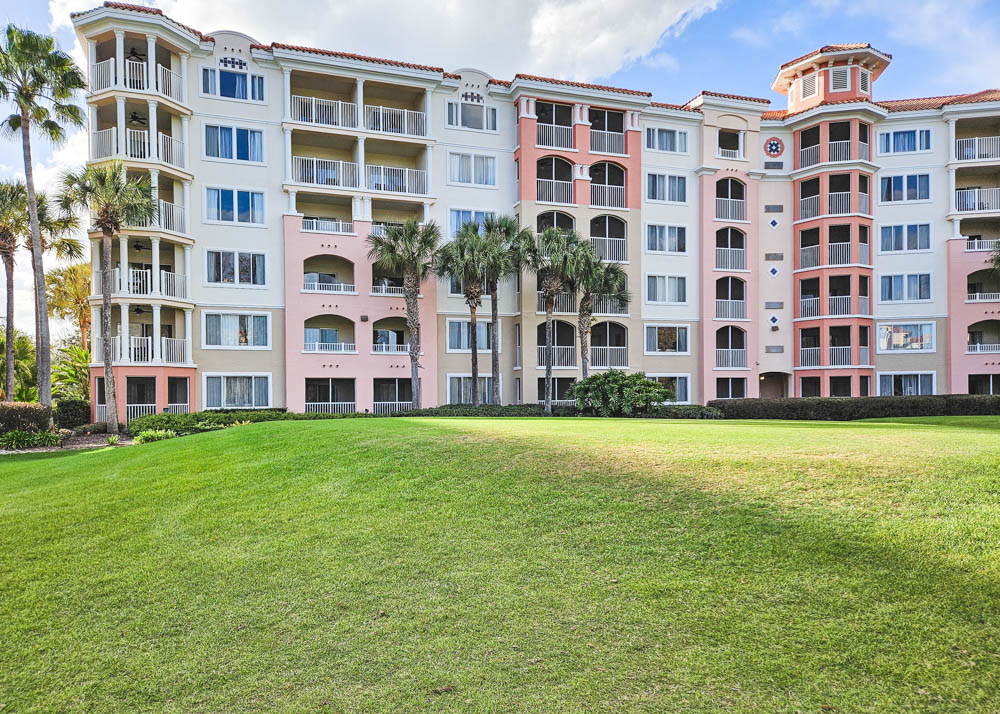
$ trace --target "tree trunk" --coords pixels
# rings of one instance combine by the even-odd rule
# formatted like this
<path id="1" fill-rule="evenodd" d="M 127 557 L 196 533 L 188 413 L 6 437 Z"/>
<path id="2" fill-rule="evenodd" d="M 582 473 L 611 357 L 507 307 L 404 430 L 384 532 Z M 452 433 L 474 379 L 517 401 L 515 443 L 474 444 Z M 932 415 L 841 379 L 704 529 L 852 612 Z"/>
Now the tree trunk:
<path id="1" fill-rule="evenodd" d="M 5 349 L 5 401 L 14 401 L 15 387 L 15 357 L 14 300 L 14 266 L 13 257 L 5 254 L 3 259 L 6 275 L 6 292 Z"/>
<path id="2" fill-rule="evenodd" d="M 33 178 L 32 156 L 30 138 L 30 118 L 26 110 L 21 110 L 21 131 L 31 238 L 31 248 L 34 278 L 36 322 L 36 360 L 39 403 L 52 407 L 52 399 L 50 338 L 49 329 L 47 300 L 37 203 Z"/>
<path id="3" fill-rule="evenodd" d="M 477 310 L 475 306 L 470 305 L 470 340 L 471 358 L 472 406 L 479 406 L 478 380 L 478 334 L 476 318 Z"/>
<path id="4" fill-rule="evenodd" d="M 589 295 L 583 295 L 581 299 L 578 314 L 578 329 L 581 352 L 581 367 L 582 379 L 586 379 L 589 374 L 589 336 L 590 324 L 592 316 L 591 311 L 591 299 Z"/>
<path id="5" fill-rule="evenodd" d="M 491 320 L 493 335 L 491 346 L 492 390 L 494 404 L 498 405 L 502 405 L 502 398 L 500 386 L 499 343 L 498 291 L 497 281 L 491 281 L 490 286 L 491 308 Z"/>
<path id="6" fill-rule="evenodd" d="M 412 406 L 415 410 L 421 408 L 421 386 L 419 376 L 419 360 L 421 349 L 421 342 L 419 308 L 419 279 L 413 271 L 407 271 L 404 275 L 404 289 L 407 325 L 410 332 L 409 353 L 410 363 Z"/>
<path id="7" fill-rule="evenodd" d="M 111 300 L 112 288 L 111 279 L 112 275 L 110 267 L 112 238 L 110 232 L 104 231 L 102 235 L 100 264 L 102 273 L 102 311 L 101 318 L 105 387 L 106 419 L 108 434 L 118 434 L 118 419 L 115 384 L 112 366 L 113 361 L 111 327 Z"/>
<path id="8" fill-rule="evenodd" d="M 546 327 L 545 331 L 546 335 L 545 366 L 545 411 L 546 415 L 552 416 L 552 366 L 553 358 L 552 351 L 554 298 L 546 294 L 545 301 L 546 316 L 545 321 Z"/>
<path id="9" fill-rule="evenodd" d="M 89 319 L 81 318 L 79 321 L 79 327 L 81 334 L 81 348 L 89 351 L 89 335 L 90 323 Z"/>

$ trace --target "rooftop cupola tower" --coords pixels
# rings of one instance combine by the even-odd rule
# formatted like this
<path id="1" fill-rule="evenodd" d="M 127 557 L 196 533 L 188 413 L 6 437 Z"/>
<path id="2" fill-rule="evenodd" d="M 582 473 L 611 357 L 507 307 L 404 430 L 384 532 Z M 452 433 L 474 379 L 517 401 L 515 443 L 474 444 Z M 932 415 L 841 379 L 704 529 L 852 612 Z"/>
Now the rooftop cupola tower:
<path id="1" fill-rule="evenodd" d="M 806 110 L 823 103 L 854 100 L 859 101 L 872 100 L 872 86 L 891 61 L 891 55 L 875 49 L 866 43 L 850 43 L 825 46 L 782 65 L 772 83 L 772 89 L 788 97 L 788 112 L 796 112 Z"/>

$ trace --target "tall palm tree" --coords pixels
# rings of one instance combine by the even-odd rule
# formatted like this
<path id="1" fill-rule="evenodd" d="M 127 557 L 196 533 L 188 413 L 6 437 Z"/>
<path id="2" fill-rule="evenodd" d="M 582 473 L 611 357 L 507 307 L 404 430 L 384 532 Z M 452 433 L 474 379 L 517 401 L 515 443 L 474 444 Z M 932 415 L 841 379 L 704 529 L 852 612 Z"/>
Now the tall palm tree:
<path id="1" fill-rule="evenodd" d="M 592 249 L 589 244 L 584 242 L 576 232 L 549 227 L 536 239 L 530 233 L 518 241 L 517 251 L 519 264 L 536 275 L 545 308 L 546 343 L 545 356 L 545 411 L 549 416 L 552 412 L 552 365 L 553 313 L 557 296 L 569 289 L 575 291 L 577 276 Z"/>
<path id="2" fill-rule="evenodd" d="M 123 163 L 116 161 L 98 166 L 88 166 L 77 172 L 64 175 L 62 181 L 63 186 L 58 202 L 66 216 L 78 211 L 89 212 L 94 216 L 93 225 L 102 234 L 100 265 L 102 280 L 102 321 L 101 330 L 103 350 L 107 423 L 109 433 L 118 433 L 118 424 L 114 377 L 112 368 L 111 323 L 111 253 L 112 241 L 124 225 L 142 225 L 153 219 L 157 207 L 148 177 L 129 177 Z"/>
<path id="3" fill-rule="evenodd" d="M 80 333 L 81 349 L 88 349 L 91 318 L 91 309 L 89 304 L 90 284 L 90 264 L 86 262 L 79 262 L 51 270 L 47 273 L 46 280 L 47 284 L 49 315 L 76 321 Z"/>
<path id="4" fill-rule="evenodd" d="M 576 279 L 580 294 L 578 305 L 578 321 L 577 325 L 581 354 L 582 379 L 586 379 L 589 374 L 589 338 L 595 297 L 602 297 L 608 300 L 612 300 L 624 305 L 630 301 L 631 297 L 626 287 L 626 272 L 620 263 L 604 262 L 591 251 L 580 263 Z"/>
<path id="5" fill-rule="evenodd" d="M 25 173 L 35 293 L 35 308 L 37 324 L 36 353 L 40 402 L 51 407 L 51 355 L 39 209 L 34 182 L 31 141 L 31 129 L 57 145 L 65 138 L 65 125 L 79 127 L 84 126 L 84 115 L 80 107 L 73 103 L 74 93 L 86 87 L 83 74 L 69 55 L 57 49 L 53 38 L 8 25 L 0 49 L 0 99 L 12 101 L 15 111 L 2 121 L 2 130 L 9 135 L 20 134 Z"/>
<path id="6" fill-rule="evenodd" d="M 420 284 L 432 273 L 434 258 L 441 235 L 440 227 L 432 220 L 421 226 L 417 219 L 409 219 L 401 225 L 390 225 L 382 235 L 370 234 L 367 239 L 369 247 L 368 258 L 378 267 L 388 272 L 402 275 L 407 326 L 410 332 L 409 353 L 411 372 L 412 407 L 416 409 L 421 407 L 421 391 L 419 374 L 421 347 L 421 328 L 419 310 Z"/>
<path id="7" fill-rule="evenodd" d="M 530 240 L 533 236 L 528 228 L 521 229 L 517 218 L 513 216 L 490 216 L 486 217 L 483 223 L 483 232 L 490 240 L 492 244 L 487 256 L 485 271 L 486 284 L 491 300 L 491 321 L 494 338 L 491 344 L 491 362 L 493 385 L 493 399 L 495 404 L 502 404 L 500 384 L 499 349 L 499 340 L 495 338 L 499 333 L 498 283 L 509 279 L 519 271 L 516 247 L 524 240 Z"/>
<path id="8" fill-rule="evenodd" d="M 454 277 L 461 282 L 465 301 L 470 311 L 469 341 L 471 352 L 471 397 L 473 406 L 479 406 L 477 309 L 482 305 L 483 285 L 483 278 L 487 263 L 487 257 L 495 248 L 494 241 L 481 233 L 477 223 L 470 222 L 463 225 L 452 241 L 444 244 L 438 251 L 436 269 L 439 275 Z M 497 335 L 493 334 L 493 342 L 496 342 Z"/>

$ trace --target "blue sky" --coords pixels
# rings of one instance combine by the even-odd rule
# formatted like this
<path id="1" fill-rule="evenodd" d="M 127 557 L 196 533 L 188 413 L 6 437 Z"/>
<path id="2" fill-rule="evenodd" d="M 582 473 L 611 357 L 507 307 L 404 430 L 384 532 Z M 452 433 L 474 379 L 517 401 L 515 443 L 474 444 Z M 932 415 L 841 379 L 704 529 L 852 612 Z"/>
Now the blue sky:
<path id="1" fill-rule="evenodd" d="M 518 71 L 652 91 L 656 100 L 682 104 L 703 89 L 771 98 L 775 109 L 783 107 L 783 99 L 768 88 L 779 65 L 826 43 L 867 42 L 893 55 L 892 63 L 873 88 L 876 100 L 956 93 L 1000 86 L 1000 0 L 869 0 L 862 2 L 843 0 L 621 0 L 496 0 L 486 2 L 383 0 L 379 3 L 305 0 L 234 0 L 228 3 L 210 3 L 203 0 L 159 0 L 153 3 L 174 19 L 207 32 L 222 29 L 240 30 L 263 42 L 281 41 L 443 66 L 447 69 L 475 66 L 503 79 Z M 54 33 L 63 48 L 83 58 L 67 19 L 70 12 L 96 6 L 99 0 L 0 0 L 0 18 L 35 30 Z M 63 169 L 79 165 L 86 158 L 86 138 L 81 132 L 59 148 L 36 146 L 36 174 L 42 187 L 52 185 Z M 17 272 L 17 325 L 25 330 L 32 325 L 27 257 L 22 255 Z M 19 143 L 0 141 L 0 179 L 23 174 Z M 358 27 L 378 28 L 372 32 L 357 32 Z"/>

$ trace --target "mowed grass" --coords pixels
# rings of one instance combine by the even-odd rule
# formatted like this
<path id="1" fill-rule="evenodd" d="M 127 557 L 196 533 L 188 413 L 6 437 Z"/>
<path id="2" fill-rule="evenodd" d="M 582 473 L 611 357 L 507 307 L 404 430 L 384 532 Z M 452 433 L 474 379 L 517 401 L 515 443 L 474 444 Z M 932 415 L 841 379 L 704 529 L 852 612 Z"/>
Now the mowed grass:
<path id="1" fill-rule="evenodd" d="M 257 424 L 133 448 L 0 458 L 0 711 L 496 711 L 997 712 L 1000 699 L 1000 418 L 957 418 L 855 423 L 695 422 L 578 419 L 394 419 Z"/>

